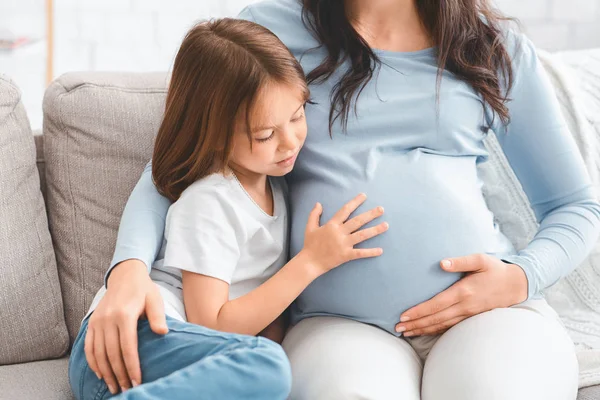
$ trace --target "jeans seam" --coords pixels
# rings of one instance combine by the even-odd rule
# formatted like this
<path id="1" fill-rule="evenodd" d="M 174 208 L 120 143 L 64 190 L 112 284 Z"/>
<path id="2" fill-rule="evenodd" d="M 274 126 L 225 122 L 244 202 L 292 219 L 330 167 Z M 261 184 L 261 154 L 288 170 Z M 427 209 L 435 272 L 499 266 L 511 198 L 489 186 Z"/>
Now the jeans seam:
<path id="1" fill-rule="evenodd" d="M 85 350 L 83 348 L 83 358 L 81 362 L 79 367 L 81 371 L 79 382 L 79 399 L 84 400 L 84 386 L 86 375 L 89 371 L 95 375 L 95 374 L 91 369 L 87 361 L 85 354 Z M 100 379 L 97 385 L 100 386 L 97 391 L 93 398 L 96 399 L 101 399 L 104 395 L 108 389 L 107 385 L 103 379 Z M 86 325 L 84 330 L 78 338 L 76 338 L 76 342 L 73 346 L 78 345 L 80 348 L 81 346 L 80 342 L 84 341 L 88 331 L 88 325 Z"/>
<path id="2" fill-rule="evenodd" d="M 86 357 L 85 355 L 85 351 L 84 349 L 83 359 L 79 366 L 80 370 L 83 370 L 80 376 L 79 383 L 79 398 L 83 400 L 84 393 L 83 386 L 84 388 L 85 375 L 85 371 L 87 363 Z M 76 344 L 79 348 L 81 346 L 80 344 L 81 340 L 84 340 L 88 330 L 88 326 L 86 324 L 85 331 L 78 339 L 80 339 L 75 341 L 78 343 L 74 343 L 74 347 Z"/>
<path id="3" fill-rule="evenodd" d="M 197 325 L 207 332 L 200 332 L 185 326 L 182 328 L 169 326 L 169 331 L 173 331 L 181 333 L 190 333 L 196 335 L 207 337 L 214 337 L 223 339 L 228 340 L 232 340 L 232 339 L 241 343 L 250 340 L 256 337 L 247 335 L 231 333 L 232 334 L 224 333 L 220 332 L 203 326 L 201 325 Z M 194 325 L 194 324 L 187 322 L 186 324 Z"/>
<path id="4" fill-rule="evenodd" d="M 84 400 L 84 385 L 86 373 L 93 372 L 86 362 L 82 368 L 83 370 L 80 377 L 79 393 L 80 393 L 79 399 Z M 109 388 L 103 379 L 100 379 L 97 384 L 98 388 L 95 395 L 94 395 L 93 399 L 101 399 Z"/>
<path id="5" fill-rule="evenodd" d="M 101 385 L 101 386 L 98 390 L 95 396 L 94 395 L 94 400 L 101 400 L 104 396 L 106 392 L 108 389 L 108 388 L 105 383 L 104 385 Z M 100 381 L 101 384 L 104 381 Z"/>

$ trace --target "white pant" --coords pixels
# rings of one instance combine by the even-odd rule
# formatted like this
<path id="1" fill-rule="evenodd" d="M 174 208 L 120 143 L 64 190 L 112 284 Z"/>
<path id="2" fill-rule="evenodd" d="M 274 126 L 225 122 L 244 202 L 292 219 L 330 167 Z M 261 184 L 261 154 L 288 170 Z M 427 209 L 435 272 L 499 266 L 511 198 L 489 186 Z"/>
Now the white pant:
<path id="1" fill-rule="evenodd" d="M 283 346 L 291 361 L 293 377 L 292 400 L 344 400 L 348 399 L 381 400 L 573 400 L 577 398 L 578 366 L 573 344 L 553 309 L 543 300 L 530 300 L 512 308 L 496 309 L 464 320 L 442 335 L 400 339 L 378 328 L 350 320 L 332 317 L 316 317 L 303 320 L 291 329 L 284 340 Z"/>

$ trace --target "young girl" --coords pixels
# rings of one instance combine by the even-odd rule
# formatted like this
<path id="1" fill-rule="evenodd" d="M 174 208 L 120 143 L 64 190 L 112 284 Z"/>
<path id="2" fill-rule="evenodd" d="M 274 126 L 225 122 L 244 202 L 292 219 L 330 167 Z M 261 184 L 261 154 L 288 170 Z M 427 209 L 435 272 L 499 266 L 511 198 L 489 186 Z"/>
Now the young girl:
<path id="1" fill-rule="evenodd" d="M 354 246 L 387 230 L 386 223 L 358 230 L 384 213 L 380 207 L 349 219 L 350 215 L 365 201 L 365 195 L 359 195 L 344 206 L 327 224 L 320 226 L 321 206 L 317 203 L 309 217 L 304 249 L 288 263 L 288 219 L 284 181 L 279 178 L 291 171 L 308 132 L 303 110 L 309 94 L 301 66 L 281 42 L 267 29 L 248 21 L 224 19 L 197 25 L 186 36 L 177 55 L 167 96 L 165 115 L 156 139 L 152 168 L 153 179 L 162 194 L 174 202 L 167 213 L 164 240 L 151 274 L 164 302 L 169 332 L 165 337 L 154 334 L 145 320 L 138 323 L 138 347 L 144 382 L 135 382 L 132 390 L 122 387 L 120 398 L 219 399 L 286 399 L 290 389 L 290 368 L 282 348 L 271 341 L 254 337 L 260 334 L 281 342 L 284 330 L 284 311 L 314 279 L 347 261 L 381 255 L 382 249 L 355 249 Z M 108 360 L 104 357 L 86 361 L 83 348 L 91 349 L 124 336 L 120 331 L 111 337 L 89 331 L 86 317 L 74 345 L 69 368 L 71 386 L 78 399 L 106 398 L 118 392 L 105 373 Z M 93 303 L 90 314 L 106 291 L 102 288 Z M 104 373 L 98 377 L 91 371 L 98 368 Z"/>

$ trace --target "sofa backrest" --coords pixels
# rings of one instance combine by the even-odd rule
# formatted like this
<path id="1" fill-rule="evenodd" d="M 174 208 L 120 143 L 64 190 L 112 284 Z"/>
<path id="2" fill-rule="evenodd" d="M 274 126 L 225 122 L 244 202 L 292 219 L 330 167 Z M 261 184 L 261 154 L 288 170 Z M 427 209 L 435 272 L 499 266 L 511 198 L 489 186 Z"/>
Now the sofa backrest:
<path id="1" fill-rule="evenodd" d="M 47 183 L 47 204 L 50 229 L 53 237 L 60 280 L 63 295 L 66 321 L 71 341 L 75 338 L 81 322 L 96 292 L 103 285 L 103 278 L 112 257 L 122 210 L 145 165 L 151 157 L 153 142 L 163 114 L 167 73 L 68 73 L 58 78 L 48 87 L 44 99 L 44 152 Z"/>

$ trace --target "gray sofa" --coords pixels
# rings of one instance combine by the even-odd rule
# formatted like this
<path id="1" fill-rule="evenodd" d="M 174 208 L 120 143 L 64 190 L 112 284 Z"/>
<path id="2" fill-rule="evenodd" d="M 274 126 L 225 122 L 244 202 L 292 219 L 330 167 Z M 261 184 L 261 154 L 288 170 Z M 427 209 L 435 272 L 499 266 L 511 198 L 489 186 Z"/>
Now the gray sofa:
<path id="1" fill-rule="evenodd" d="M 166 91 L 166 73 L 70 73 L 60 77 L 49 86 L 45 95 L 43 136 L 32 134 L 16 85 L 7 78 L 0 76 L 0 253 L 3 257 L 0 270 L 0 399 L 35 399 L 55 400 L 73 399 L 67 377 L 67 353 L 78 331 L 79 324 L 103 278 L 112 255 L 121 213 L 128 197 L 152 151 L 153 138 L 158 129 Z M 600 386 L 580 389 L 579 400 L 600 400 Z"/>

